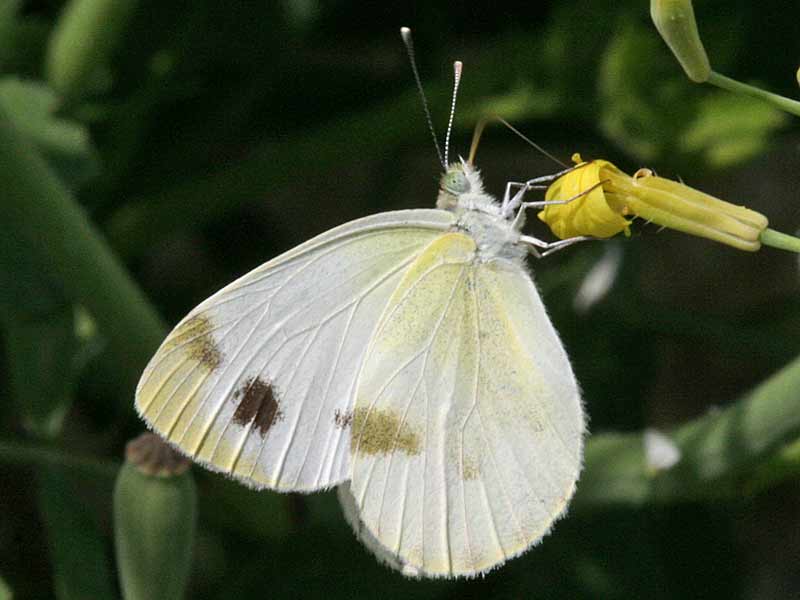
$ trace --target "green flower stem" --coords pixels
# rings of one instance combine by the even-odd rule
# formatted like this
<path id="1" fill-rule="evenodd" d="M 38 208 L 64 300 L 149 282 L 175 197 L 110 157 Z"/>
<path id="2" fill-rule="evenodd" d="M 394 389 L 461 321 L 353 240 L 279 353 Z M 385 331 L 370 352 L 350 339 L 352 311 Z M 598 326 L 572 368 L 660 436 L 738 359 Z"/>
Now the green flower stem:
<path id="1" fill-rule="evenodd" d="M 793 252 L 800 253 L 800 238 L 792 236 L 767 228 L 761 234 L 759 239 L 763 246 L 764 245 L 773 247 Z"/>
<path id="2" fill-rule="evenodd" d="M 41 444 L 0 439 L 0 464 L 9 465 L 20 465 L 30 467 L 48 468 L 53 467 L 84 474 L 108 481 L 109 485 L 113 483 L 117 475 L 120 465 L 115 462 L 90 456 L 81 456 L 69 451 Z"/>
<path id="3" fill-rule="evenodd" d="M 622 504 L 632 505 L 659 504 L 719 498 L 736 498 L 755 493 L 786 478 L 800 473 L 800 453 L 791 450 L 800 433 L 800 359 L 796 359 L 738 402 L 724 409 L 711 412 L 671 432 L 670 436 L 682 452 L 681 461 L 671 469 L 653 475 L 646 466 L 642 434 L 604 434 L 592 436 L 587 444 L 585 471 L 579 483 L 573 509 L 578 511 Z"/>
<path id="4" fill-rule="evenodd" d="M 34 149 L 12 124 L 4 111 L 0 110 L 0 188 L 2 192 L 0 203 L 5 235 L 17 235 L 61 284 L 72 301 L 85 306 L 97 323 L 119 364 L 119 373 L 131 387 L 144 366 L 165 335 L 165 325 L 79 205 Z"/>
<path id="5" fill-rule="evenodd" d="M 737 93 L 741 93 L 760 98 L 789 113 L 800 116 L 800 101 L 793 100 L 758 88 L 735 80 L 720 74 L 712 71 L 707 82 L 732 92 Z"/>

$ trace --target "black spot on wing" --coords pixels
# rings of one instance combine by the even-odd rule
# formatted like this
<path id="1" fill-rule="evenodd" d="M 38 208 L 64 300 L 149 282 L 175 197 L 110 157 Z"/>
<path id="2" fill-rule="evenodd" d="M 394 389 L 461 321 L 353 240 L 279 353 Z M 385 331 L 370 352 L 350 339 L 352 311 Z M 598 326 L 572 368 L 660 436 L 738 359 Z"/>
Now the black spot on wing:
<path id="1" fill-rule="evenodd" d="M 167 342 L 167 349 L 182 347 L 191 358 L 208 371 L 214 371 L 219 367 L 223 359 L 222 353 L 217 345 L 213 335 L 213 325 L 209 317 L 202 315 L 196 315 L 179 325 L 170 335 Z"/>
<path id="2" fill-rule="evenodd" d="M 334 423 L 338 428 L 343 429 L 350 426 L 353 420 L 353 411 L 347 411 L 343 412 L 338 409 L 334 410 Z"/>
<path id="3" fill-rule="evenodd" d="M 255 428 L 263 438 L 277 421 L 281 419 L 282 415 L 278 398 L 274 389 L 270 383 L 257 377 L 247 379 L 234 394 L 234 400 L 239 402 L 233 416 L 233 422 L 242 426 L 246 426 L 252 422 Z"/>

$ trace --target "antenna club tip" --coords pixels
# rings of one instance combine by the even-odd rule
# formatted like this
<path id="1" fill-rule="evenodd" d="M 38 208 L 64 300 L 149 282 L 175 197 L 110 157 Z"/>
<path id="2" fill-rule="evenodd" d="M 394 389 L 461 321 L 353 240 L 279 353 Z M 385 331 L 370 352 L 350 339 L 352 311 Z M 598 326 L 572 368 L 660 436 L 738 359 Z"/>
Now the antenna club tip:
<path id="1" fill-rule="evenodd" d="M 404 38 L 408 38 L 411 34 L 411 32 L 410 28 L 404 26 L 400 28 L 400 32 L 402 37 Z"/>

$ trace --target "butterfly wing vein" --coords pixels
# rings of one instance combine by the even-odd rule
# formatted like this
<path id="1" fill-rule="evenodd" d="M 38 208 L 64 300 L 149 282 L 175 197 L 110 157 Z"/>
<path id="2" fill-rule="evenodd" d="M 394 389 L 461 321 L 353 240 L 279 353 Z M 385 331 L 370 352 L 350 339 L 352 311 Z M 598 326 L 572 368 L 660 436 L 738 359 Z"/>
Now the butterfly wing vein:
<path id="1" fill-rule="evenodd" d="M 409 268 L 390 299 L 367 354 L 357 388 L 354 423 L 352 481 L 342 493 L 345 512 L 362 538 L 387 562 L 412 574 L 447 576 L 481 573 L 534 545 L 563 512 L 573 492 L 580 467 L 584 424 L 578 390 L 567 357 L 529 276 L 520 265 L 499 261 L 485 263 L 475 260 L 473 239 L 453 232 L 430 244 Z"/>
<path id="2" fill-rule="evenodd" d="M 423 249 L 453 224 L 452 214 L 436 210 L 416 210 L 377 214 L 336 228 L 255 269 L 196 307 L 170 334 L 147 366 L 137 389 L 136 407 L 148 423 L 177 447 L 213 469 L 227 473 L 253 486 L 285 490 L 310 491 L 338 484 L 349 477 L 350 463 L 348 419 L 352 417 L 356 377 L 370 338 L 388 300 L 408 266 Z"/>

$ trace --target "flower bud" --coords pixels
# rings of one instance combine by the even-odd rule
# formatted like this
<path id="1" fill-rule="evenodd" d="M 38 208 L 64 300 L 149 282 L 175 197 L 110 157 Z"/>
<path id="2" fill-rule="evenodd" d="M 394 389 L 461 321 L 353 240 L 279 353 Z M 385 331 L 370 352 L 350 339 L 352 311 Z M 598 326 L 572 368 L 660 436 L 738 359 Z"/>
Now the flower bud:
<path id="1" fill-rule="evenodd" d="M 629 236 L 629 221 L 620 212 L 609 206 L 603 188 L 598 185 L 601 181 L 601 169 L 609 169 L 617 171 L 616 167 L 607 161 L 597 160 L 584 163 L 577 152 L 572 158 L 578 166 L 572 171 L 555 181 L 547 190 L 545 200 L 554 201 L 576 198 L 571 202 L 564 204 L 555 204 L 547 206 L 538 215 L 539 219 L 546 223 L 557 237 L 564 239 L 575 236 L 588 235 L 601 238 L 608 238 L 622 232 Z"/>
<path id="2" fill-rule="evenodd" d="M 127 600 L 135 600 L 152 598 L 177 599 L 183 598 L 190 569 L 196 522 L 196 489 L 188 467 L 190 462 L 179 455 L 155 434 L 146 433 L 126 446 L 126 460 L 118 475 L 114 492 L 114 520 L 116 555 L 123 597 Z"/>
<path id="3" fill-rule="evenodd" d="M 561 239 L 579 236 L 607 238 L 622 232 L 629 233 L 629 218 L 635 216 L 662 226 L 729 245 L 741 250 L 756 251 L 761 247 L 761 237 L 769 225 L 766 217 L 752 210 L 723 201 L 682 183 L 657 176 L 648 169 L 640 169 L 631 177 L 608 161 L 596 160 L 584 163 L 577 154 L 573 158 L 577 166 L 554 182 L 546 192 L 546 201 L 574 200 L 563 204 L 555 203 L 546 206 L 537 216 Z"/>
<path id="4" fill-rule="evenodd" d="M 706 82 L 711 74 L 711 69 L 707 55 L 699 36 L 691 0 L 651 0 L 651 17 L 658 31 L 673 53 L 690 79 L 696 82 Z"/>

